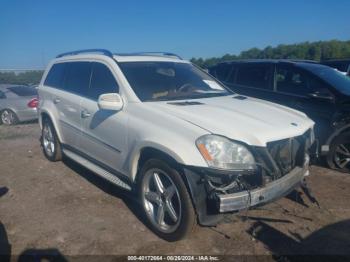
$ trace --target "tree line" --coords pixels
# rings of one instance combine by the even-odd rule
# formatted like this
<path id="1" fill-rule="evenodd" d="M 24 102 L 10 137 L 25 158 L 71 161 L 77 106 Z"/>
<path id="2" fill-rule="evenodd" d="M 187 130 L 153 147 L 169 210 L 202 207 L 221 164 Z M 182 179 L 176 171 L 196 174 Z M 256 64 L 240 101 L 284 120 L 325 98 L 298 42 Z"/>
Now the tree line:
<path id="1" fill-rule="evenodd" d="M 330 40 L 332 41 L 303 42 L 296 44 L 288 44 L 290 45 L 281 44 L 275 47 L 268 46 L 264 49 L 254 48 L 241 52 L 239 55 L 227 54 L 221 57 L 213 57 L 205 59 L 201 58 L 192 58 L 190 62 L 194 63 L 203 68 L 207 68 L 219 62 L 242 59 L 303 59 L 319 61 L 334 59 L 350 58 L 350 41 Z"/>
<path id="2" fill-rule="evenodd" d="M 9 84 L 28 85 L 34 85 L 39 83 L 43 74 L 43 71 L 39 70 L 35 71 L 28 71 L 20 73 L 10 72 L 0 72 L 0 84 Z"/>
<path id="3" fill-rule="evenodd" d="M 282 44 L 275 47 L 268 46 L 264 49 L 254 48 L 241 52 L 239 55 L 227 54 L 221 57 L 214 57 L 205 59 L 201 58 L 192 58 L 191 61 L 192 62 L 203 68 L 207 68 L 219 62 L 241 59 L 303 59 L 320 61 L 324 60 L 335 59 L 350 58 L 350 41 L 330 40 L 332 41 L 303 42 L 302 43 L 286 45 Z M 7 72 L 0 72 L 0 84 L 38 84 L 42 78 L 43 71 L 36 70 L 38 71 L 29 71 L 21 73 Z"/>

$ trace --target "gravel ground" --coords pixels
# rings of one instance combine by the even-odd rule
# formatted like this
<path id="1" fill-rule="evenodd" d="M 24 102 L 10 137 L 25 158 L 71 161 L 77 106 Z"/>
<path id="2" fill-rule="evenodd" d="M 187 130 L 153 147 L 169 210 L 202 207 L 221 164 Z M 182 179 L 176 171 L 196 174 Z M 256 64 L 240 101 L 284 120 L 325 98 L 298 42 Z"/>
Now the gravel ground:
<path id="1" fill-rule="evenodd" d="M 335 254 L 350 255 L 350 175 L 319 167 L 313 167 L 307 181 L 320 206 L 314 203 L 299 189 L 287 197 L 255 210 L 245 211 L 233 216 L 228 217 L 226 222 L 214 228 L 198 227 L 190 238 L 174 243 L 169 243 L 160 239 L 145 226 L 139 212 L 140 208 L 132 197 L 78 165 L 70 161 L 51 163 L 44 158 L 38 141 L 40 131 L 37 123 L 8 127 L 0 126 L 0 251 L 16 255 L 31 252 L 48 252 L 71 256 L 77 255 L 174 254 L 249 255 L 296 254 Z"/>

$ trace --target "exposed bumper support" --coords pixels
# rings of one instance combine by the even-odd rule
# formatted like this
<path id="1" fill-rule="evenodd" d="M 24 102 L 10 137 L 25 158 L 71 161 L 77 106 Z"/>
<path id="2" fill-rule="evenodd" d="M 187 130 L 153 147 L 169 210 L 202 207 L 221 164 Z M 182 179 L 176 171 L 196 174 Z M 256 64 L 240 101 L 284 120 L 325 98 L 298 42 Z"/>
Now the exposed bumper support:
<path id="1" fill-rule="evenodd" d="M 269 202 L 282 197 L 287 194 L 296 187 L 300 184 L 303 179 L 309 172 L 307 166 L 303 168 L 299 167 L 294 168 L 289 174 L 287 174 L 279 179 L 272 182 L 261 188 L 249 191 L 245 191 L 231 194 L 224 194 L 218 195 L 219 201 L 219 210 L 221 213 L 225 212 L 242 210 L 247 208 Z"/>

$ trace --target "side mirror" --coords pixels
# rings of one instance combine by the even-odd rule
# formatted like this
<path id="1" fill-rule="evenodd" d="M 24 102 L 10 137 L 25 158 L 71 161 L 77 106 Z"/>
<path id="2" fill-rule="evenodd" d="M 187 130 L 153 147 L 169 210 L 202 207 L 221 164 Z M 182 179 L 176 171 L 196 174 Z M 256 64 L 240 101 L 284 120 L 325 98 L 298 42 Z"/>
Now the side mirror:
<path id="1" fill-rule="evenodd" d="M 104 94 L 101 94 L 98 99 L 98 107 L 103 110 L 109 110 L 118 111 L 122 109 L 123 107 L 123 101 L 120 95 L 116 93 L 108 93 Z"/>
<path id="2" fill-rule="evenodd" d="M 318 99 L 320 100 L 333 101 L 334 97 L 333 99 L 333 96 L 328 93 L 324 93 L 314 92 L 313 93 L 309 93 L 308 96 L 312 98 Z"/>

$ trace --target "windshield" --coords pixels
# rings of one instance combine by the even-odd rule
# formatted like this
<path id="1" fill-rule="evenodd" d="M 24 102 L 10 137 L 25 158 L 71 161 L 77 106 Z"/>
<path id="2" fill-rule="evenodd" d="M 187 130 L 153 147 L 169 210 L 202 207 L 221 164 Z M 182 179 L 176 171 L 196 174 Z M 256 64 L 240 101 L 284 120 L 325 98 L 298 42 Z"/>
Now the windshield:
<path id="1" fill-rule="evenodd" d="M 350 95 L 350 77 L 347 76 L 335 69 L 330 67 L 324 66 L 316 66 L 304 65 L 303 67 L 307 69 L 322 79 L 335 88 L 340 92 L 346 95 Z"/>
<path id="2" fill-rule="evenodd" d="M 129 82 L 134 91 L 141 101 L 164 101 L 171 100 L 190 99 L 210 97 L 228 95 L 233 93 L 228 91 L 218 82 L 191 64 L 187 63 L 169 62 L 122 62 L 118 64 Z"/>

